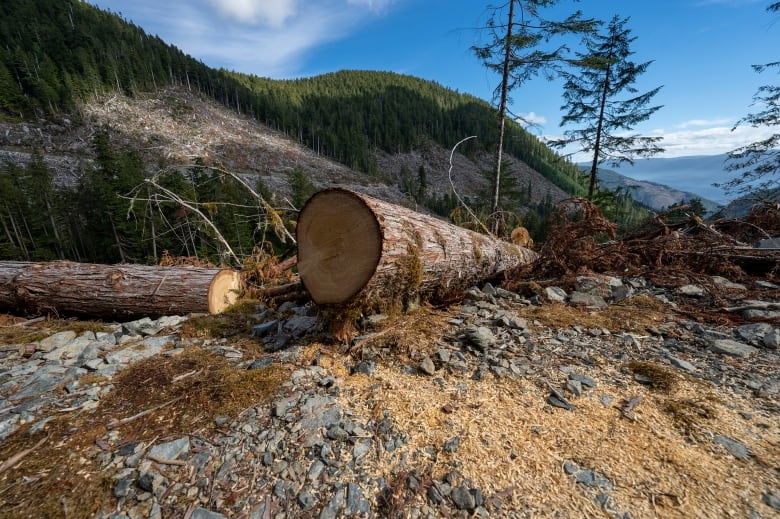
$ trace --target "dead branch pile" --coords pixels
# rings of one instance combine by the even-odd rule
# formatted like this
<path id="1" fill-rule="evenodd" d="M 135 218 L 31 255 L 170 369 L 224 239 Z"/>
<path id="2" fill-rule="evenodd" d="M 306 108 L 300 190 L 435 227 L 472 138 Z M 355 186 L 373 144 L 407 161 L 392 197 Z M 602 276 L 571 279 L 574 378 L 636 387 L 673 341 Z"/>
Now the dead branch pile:
<path id="1" fill-rule="evenodd" d="M 780 236 L 780 205 L 768 203 L 756 206 L 744 217 L 706 222 L 697 216 L 686 213 L 683 206 L 672 212 L 656 215 L 631 234 L 616 241 L 616 226 L 605 218 L 600 210 L 587 199 L 568 199 L 561 202 L 551 217 L 549 234 L 537 261 L 514 272 L 507 279 L 507 284 L 512 286 L 512 280 L 561 278 L 565 279 L 588 272 L 618 275 L 646 275 L 679 279 L 683 282 L 706 275 L 720 275 L 736 281 L 757 277 L 776 281 L 780 275 L 780 248 L 755 248 L 756 241 Z"/>

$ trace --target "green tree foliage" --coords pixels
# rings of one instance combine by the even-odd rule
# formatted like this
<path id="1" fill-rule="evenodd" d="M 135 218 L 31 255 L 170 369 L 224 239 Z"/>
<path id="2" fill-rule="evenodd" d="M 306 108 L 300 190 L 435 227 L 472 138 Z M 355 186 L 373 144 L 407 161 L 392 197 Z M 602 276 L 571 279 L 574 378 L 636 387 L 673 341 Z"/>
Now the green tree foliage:
<path id="1" fill-rule="evenodd" d="M 296 167 L 290 175 L 290 184 L 292 192 L 291 201 L 292 205 L 297 209 L 300 210 L 306 202 L 317 190 L 307 174 L 302 168 Z"/>
<path id="2" fill-rule="evenodd" d="M 504 4 L 493 8 L 487 27 L 489 35 L 488 42 L 483 45 L 475 45 L 472 49 L 487 68 L 502 75 L 495 96 L 498 106 L 498 135 L 491 196 L 491 215 L 495 223 L 494 230 L 500 227 L 501 167 L 502 167 L 508 110 L 507 105 L 509 93 L 519 88 L 528 81 L 541 73 L 551 79 L 566 60 L 568 49 L 560 38 L 567 35 L 592 32 L 595 21 L 583 19 L 579 11 L 562 20 L 551 19 L 548 10 L 559 4 L 560 0 L 510 0 Z"/>
<path id="3" fill-rule="evenodd" d="M 727 160 L 727 169 L 741 174 L 727 182 L 714 186 L 723 187 L 728 193 L 738 193 L 743 195 L 756 194 L 763 196 L 780 190 L 780 129 L 767 137 L 731 151 Z M 764 85 L 759 88 L 753 98 L 755 105 L 763 108 L 759 111 L 748 115 L 741 119 L 734 128 L 745 124 L 757 128 L 780 128 L 780 85 Z M 774 69 L 780 74 L 780 61 L 759 65 L 753 65 L 753 69 L 759 73 Z M 774 2 L 767 7 L 768 12 L 780 12 L 780 2 Z"/>
<path id="4" fill-rule="evenodd" d="M 579 125 L 576 129 L 565 130 L 563 139 L 552 144 L 561 147 L 574 143 L 579 146 L 579 151 L 591 154 L 592 158 L 589 178 L 588 197 L 593 198 L 597 180 L 598 166 L 606 162 L 615 166 L 624 162 L 633 163 L 635 157 L 648 157 L 663 151 L 656 143 L 663 138 L 628 134 L 637 124 L 650 118 L 662 106 L 649 106 L 654 96 L 661 90 L 660 86 L 640 95 L 634 85 L 638 77 L 646 71 L 652 61 L 638 64 L 628 59 L 633 53 L 629 47 L 636 39 L 626 25 L 630 19 L 614 16 L 609 23 L 604 34 L 594 33 L 586 35 L 584 39 L 585 53 L 578 52 L 576 62 L 579 71 L 562 73 L 565 80 L 563 97 L 566 102 L 561 108 L 567 111 L 559 125 Z"/>

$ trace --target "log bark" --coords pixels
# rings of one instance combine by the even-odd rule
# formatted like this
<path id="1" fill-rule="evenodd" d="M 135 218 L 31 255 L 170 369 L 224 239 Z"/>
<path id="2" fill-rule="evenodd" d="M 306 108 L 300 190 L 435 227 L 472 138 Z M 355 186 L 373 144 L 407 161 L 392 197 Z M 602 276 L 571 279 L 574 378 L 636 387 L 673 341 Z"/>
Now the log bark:
<path id="1" fill-rule="evenodd" d="M 383 309 L 417 298 L 433 302 L 444 302 L 458 298 L 471 285 L 495 277 L 505 271 L 534 260 L 537 255 L 531 250 L 459 227 L 430 216 L 342 188 L 331 188 L 317 193 L 310 198 L 300 212 L 297 225 L 298 269 L 301 280 L 315 302 L 324 305 L 374 306 Z"/>
<path id="2" fill-rule="evenodd" d="M 116 319 L 123 319 L 194 313 L 220 313 L 237 299 L 241 286 L 239 273 L 229 269 L 190 267 L 184 266 L 165 267 L 136 265 L 103 265 L 56 261 L 43 263 L 0 262 L 0 309 L 15 312 L 50 313 L 58 315 Z"/>

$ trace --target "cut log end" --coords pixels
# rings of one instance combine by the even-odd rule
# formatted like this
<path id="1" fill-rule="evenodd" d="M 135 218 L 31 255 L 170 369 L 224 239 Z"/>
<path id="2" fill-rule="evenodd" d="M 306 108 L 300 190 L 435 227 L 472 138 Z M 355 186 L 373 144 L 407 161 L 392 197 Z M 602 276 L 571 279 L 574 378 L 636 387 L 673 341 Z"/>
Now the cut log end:
<path id="1" fill-rule="evenodd" d="M 298 244 L 298 268 L 302 281 L 314 300 L 321 304 L 337 304 L 346 302 L 361 290 L 372 277 L 381 258 L 383 238 L 381 229 L 374 213 L 361 198 L 346 190 L 322 192 L 315 194 L 301 211 L 297 226 Z"/>
<path id="2" fill-rule="evenodd" d="M 226 269 L 219 272 L 212 281 L 208 293 L 208 305 L 209 313 L 216 314 L 223 312 L 228 307 L 236 302 L 240 294 L 241 284 L 240 274 L 235 271 Z"/>

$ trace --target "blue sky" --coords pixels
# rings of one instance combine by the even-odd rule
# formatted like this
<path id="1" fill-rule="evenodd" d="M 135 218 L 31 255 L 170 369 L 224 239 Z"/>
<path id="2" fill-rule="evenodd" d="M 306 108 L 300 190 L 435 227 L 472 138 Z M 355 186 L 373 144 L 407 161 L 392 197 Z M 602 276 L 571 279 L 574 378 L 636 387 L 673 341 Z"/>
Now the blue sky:
<path id="1" fill-rule="evenodd" d="M 483 37 L 490 4 L 504 3 L 469 0 L 88 0 L 94 5 L 117 13 L 210 66 L 279 79 L 306 77 L 346 69 L 381 70 L 413 75 L 489 101 L 500 78 L 486 70 L 469 49 Z M 632 47 L 634 62 L 655 61 L 635 85 L 643 92 L 664 85 L 654 100 L 665 107 L 635 130 L 643 134 L 663 136 L 664 157 L 723 153 L 756 140 L 769 131 L 743 127 L 730 131 L 737 119 L 758 108 L 750 104 L 759 85 L 778 83 L 775 70 L 756 74 L 749 65 L 780 60 L 780 16 L 765 11 L 771 0 L 585 0 L 581 2 L 563 1 L 555 9 L 562 16 L 579 9 L 587 16 L 608 20 L 615 14 L 630 18 L 628 25 L 636 39 Z M 512 111 L 538 123 L 529 130 L 542 137 L 561 135 L 561 89 L 558 83 L 536 79 L 512 93 Z"/>

